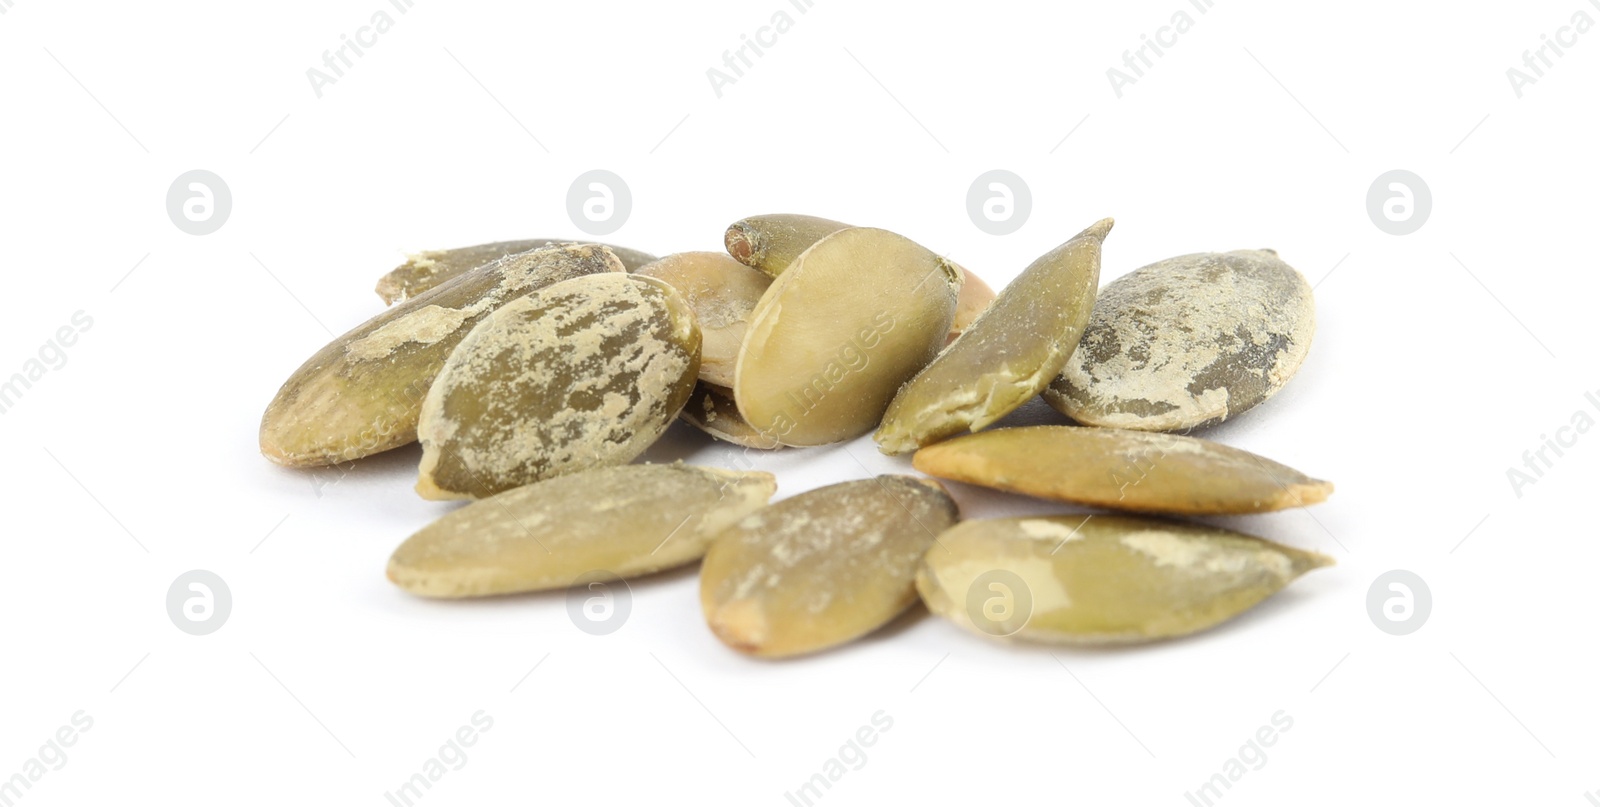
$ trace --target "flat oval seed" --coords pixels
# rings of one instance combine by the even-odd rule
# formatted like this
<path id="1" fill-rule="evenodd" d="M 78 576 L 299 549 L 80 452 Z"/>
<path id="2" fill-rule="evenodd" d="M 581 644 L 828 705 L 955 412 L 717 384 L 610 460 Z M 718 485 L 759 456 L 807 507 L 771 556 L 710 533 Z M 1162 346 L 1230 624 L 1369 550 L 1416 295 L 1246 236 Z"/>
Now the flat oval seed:
<path id="1" fill-rule="evenodd" d="M 942 534 L 917 571 L 916 586 L 929 610 L 982 635 L 1067 644 L 1128 644 L 1186 635 L 1218 625 L 1246 611 L 1309 570 L 1333 564 L 1332 558 L 1219 528 L 1123 516 L 1081 515 L 966 521 Z"/>
<path id="2" fill-rule="evenodd" d="M 1299 368 L 1309 349 L 1315 327 L 1313 292 L 1303 276 L 1267 249 L 1181 256 L 1146 266 L 1112 282 L 1103 290 L 1074 356 L 1043 396 L 1056 409 L 1083 424 L 1155 431 L 1178 431 L 1216 424 L 1260 404 L 1281 389 Z"/>
<path id="3" fill-rule="evenodd" d="M 1323 502 L 1333 491 L 1332 483 L 1315 479 L 1289 467 L 1238 448 L 1185 436 L 1092 427 L 1038 426 L 995 430 L 958 438 L 921 449 L 912 460 L 915 468 L 930 475 L 1053 500 L 1129 511 L 1180 514 L 1245 514 L 1266 512 Z"/>
<path id="4" fill-rule="evenodd" d="M 960 275 L 952 264 L 910 240 L 890 232 L 868 228 L 853 228 L 833 233 L 811 247 L 771 286 L 753 313 L 736 368 L 734 391 L 739 409 L 750 424 L 787 445 L 804 446 L 839 442 L 867 433 L 877 424 L 896 389 L 934 357 L 942 346 L 954 314 Z"/>
<path id="5" fill-rule="evenodd" d="M 1039 394 L 1061 369 L 1073 352 L 1094 303 L 1101 263 L 1101 244 L 1114 223 L 1107 217 L 1033 262 L 963 334 L 899 390 L 874 437 L 884 454 L 905 453 L 956 434 L 983 429 Z"/>
<path id="6" fill-rule="evenodd" d="M 695 388 L 680 414 L 680 418 L 716 438 L 749 448 L 766 449 L 781 448 L 781 443 L 751 426 L 738 411 L 731 390 L 700 381 Z"/>
<path id="7" fill-rule="evenodd" d="M 404 590 L 425 597 L 458 598 L 565 588 L 586 572 L 603 571 L 626 578 L 675 567 L 699 559 L 712 539 L 730 525 L 766 504 L 777 486 L 771 473 L 740 472 L 678 465 L 633 465 L 588 471 L 516 488 L 457 509 L 405 540 L 388 562 L 387 577 Z"/>
<path id="8" fill-rule="evenodd" d="M 292 466 L 328 465 L 355 459 L 414 442 L 421 402 L 455 346 L 490 313 L 508 301 L 563 280 L 599 273 L 620 273 L 624 267 L 613 253 L 601 246 L 563 246 L 520 253 L 491 262 L 391 308 L 326 345 L 291 375 L 264 411 L 260 428 L 261 453 L 276 463 Z"/>
<path id="9" fill-rule="evenodd" d="M 707 553 L 701 572 L 701 602 L 709 626 L 721 641 L 741 652 L 764 657 L 783 657 L 813 652 L 851 641 L 891 621 L 917 600 L 912 581 L 915 568 L 939 534 L 957 520 L 956 505 L 935 481 L 903 476 L 882 476 L 837 484 L 800 494 L 749 515 L 719 536 Z"/>
<path id="10" fill-rule="evenodd" d="M 729 226 L 724 239 L 729 254 L 739 262 L 774 277 L 778 276 L 809 247 L 826 236 L 851 226 L 840 222 L 811 216 L 795 214 L 770 214 L 743 219 Z"/>
<path id="11" fill-rule="evenodd" d="M 747 329 L 750 314 L 772 282 L 771 278 L 724 255 L 712 252 L 687 252 L 667 256 L 637 270 L 637 274 L 656 278 L 670 284 L 683 295 L 696 317 L 702 331 L 702 355 L 699 376 L 701 381 L 724 387 L 733 385 L 737 354 Z"/>
<path id="12" fill-rule="evenodd" d="M 433 499 L 481 497 L 559 475 L 632 461 L 663 433 L 682 408 L 694 386 L 699 358 L 700 333 L 683 297 L 664 282 L 636 275 L 604 274 L 566 281 L 505 305 L 474 330 L 451 355 L 424 402 L 418 431 L 424 449 L 416 491 Z"/>
<path id="13" fill-rule="evenodd" d="M 380 278 L 375 290 L 387 305 L 405 301 L 460 275 L 505 256 L 545 247 L 574 244 L 589 244 L 608 247 L 621 261 L 627 271 L 632 272 L 656 259 L 652 255 L 621 247 L 560 239 L 532 239 L 526 240 L 497 242 L 453 249 L 425 251 L 409 256 L 406 262 Z"/>

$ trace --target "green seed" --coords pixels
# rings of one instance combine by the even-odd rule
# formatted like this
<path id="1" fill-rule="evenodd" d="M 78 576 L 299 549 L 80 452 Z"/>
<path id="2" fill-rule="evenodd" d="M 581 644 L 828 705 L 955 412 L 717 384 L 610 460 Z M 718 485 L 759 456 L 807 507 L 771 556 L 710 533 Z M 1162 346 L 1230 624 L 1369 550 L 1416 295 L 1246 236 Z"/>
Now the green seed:
<path id="1" fill-rule="evenodd" d="M 1316 328 L 1312 290 L 1305 278 L 1267 249 L 1181 256 L 1149 265 L 1114 281 L 1103 290 L 1074 356 L 1043 396 L 1052 406 L 1082 424 L 1154 431 L 1178 431 L 1213 425 L 1254 407 L 1279 391 L 1302 365 Z"/>
<path id="2" fill-rule="evenodd" d="M 851 226 L 837 221 L 796 214 L 771 214 L 743 219 L 730 226 L 725 233 L 725 245 L 730 255 L 743 264 L 776 278 L 809 247 L 826 236 Z"/>
<path id="3" fill-rule="evenodd" d="M 592 468 L 625 464 L 639 455 L 665 431 L 690 396 L 698 367 L 700 334 L 686 302 L 670 285 L 652 278 L 617 273 L 583 277 L 557 284 L 507 304 L 478 326 L 450 356 L 424 402 L 418 431 L 424 448 L 416 490 L 427 499 L 483 497 L 543 479 Z"/>
<path id="4" fill-rule="evenodd" d="M 1114 223 L 1108 217 L 1033 262 L 949 347 L 899 390 L 874 437 L 884 454 L 905 453 L 959 433 L 983 429 L 1039 394 L 1057 374 L 1072 354 L 1093 307 L 1100 269 L 1102 242 Z"/>
<path id="5" fill-rule="evenodd" d="M 702 333 L 702 356 L 699 376 L 701 381 L 724 387 L 732 386 L 737 355 L 747 329 L 750 314 L 772 282 L 771 278 L 719 253 L 709 252 L 687 252 L 667 256 L 637 270 L 637 274 L 656 278 L 670 284 L 682 294 L 694 312 Z"/>
<path id="6" fill-rule="evenodd" d="M 325 346 L 290 376 L 265 410 L 260 427 L 260 451 L 276 463 L 292 466 L 328 465 L 359 458 L 414 442 L 421 403 L 452 350 L 480 322 L 499 306 L 535 290 L 570 278 L 623 271 L 621 262 L 607 248 L 598 246 L 563 246 L 520 253 L 491 262 L 391 308 Z"/>
<path id="7" fill-rule="evenodd" d="M 545 247 L 583 243 L 564 239 L 532 239 L 526 240 L 498 242 L 445 250 L 429 250 L 409 256 L 407 262 L 385 274 L 378 282 L 375 291 L 388 306 L 410 299 L 455 277 L 505 256 Z M 599 244 L 592 244 L 596 246 L 608 246 L 621 261 L 627 271 L 632 272 L 654 260 L 654 256 L 626 248 Z"/>
<path id="8" fill-rule="evenodd" d="M 388 563 L 388 578 L 409 593 L 449 599 L 563 588 L 590 571 L 605 571 L 620 577 L 633 577 L 685 564 L 701 557 L 712 539 L 733 523 L 765 505 L 777 487 L 772 475 L 761 472 L 738 472 L 679 465 L 635 465 L 593 470 L 516 488 L 457 509 L 410 537 L 397 549 Z"/>
<path id="9" fill-rule="evenodd" d="M 931 611 L 982 635 L 1069 644 L 1128 644 L 1186 635 L 1218 625 L 1248 610 L 1306 572 L 1333 563 L 1331 558 L 1219 528 L 1124 516 L 1080 515 L 967 521 L 943 533 L 918 570 L 915 585 Z"/>
<path id="10" fill-rule="evenodd" d="M 781 448 L 781 443 L 751 426 L 738 411 L 731 390 L 700 381 L 680 414 L 682 419 L 716 438 L 749 448 L 766 449 Z"/>
<path id="11" fill-rule="evenodd" d="M 960 274 L 952 264 L 903 236 L 871 228 L 852 228 L 831 234 L 804 252 L 768 290 L 752 314 L 736 368 L 734 390 L 739 410 L 752 426 L 790 446 L 820 445 L 850 439 L 869 431 L 877 424 L 896 390 L 935 356 L 943 344 L 955 311 Z"/>
<path id="12" fill-rule="evenodd" d="M 783 657 L 813 652 L 848 642 L 887 624 L 917 600 L 912 575 L 937 535 L 956 521 L 956 505 L 935 481 L 902 476 L 882 476 L 837 484 L 800 494 L 751 514 L 721 534 L 708 552 L 701 570 L 701 604 L 709 626 L 721 641 L 741 652 L 764 657 Z"/>
<path id="13" fill-rule="evenodd" d="M 1178 514 L 1245 514 L 1266 512 L 1323 502 L 1332 492 L 1332 483 L 1314 479 L 1290 467 L 1237 448 L 1185 436 L 1094 427 L 1038 426 L 995 430 L 962 437 L 921 449 L 913 459 L 916 469 L 934 476 L 1059 501 L 1131 511 Z"/>

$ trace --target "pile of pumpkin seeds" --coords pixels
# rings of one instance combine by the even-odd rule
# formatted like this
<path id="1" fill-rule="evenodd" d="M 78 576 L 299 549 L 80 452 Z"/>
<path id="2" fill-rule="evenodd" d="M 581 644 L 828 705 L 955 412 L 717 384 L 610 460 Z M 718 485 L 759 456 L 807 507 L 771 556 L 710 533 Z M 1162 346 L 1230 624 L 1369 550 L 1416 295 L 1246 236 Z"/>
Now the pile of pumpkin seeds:
<path id="1" fill-rule="evenodd" d="M 541 239 L 423 252 L 381 278 L 376 290 L 390 308 L 319 350 L 285 382 L 261 419 L 261 452 L 279 465 L 306 467 L 342 463 L 420 441 L 417 493 L 429 499 L 473 499 L 405 540 L 388 561 L 388 579 L 418 597 L 464 598 L 566 588 L 596 575 L 631 578 L 701 561 L 701 603 L 709 631 L 732 649 L 762 658 L 816 653 L 874 632 L 920 601 L 931 611 L 982 636 L 1057 643 L 1135 643 L 1191 634 L 1237 616 L 1329 558 L 1218 527 L 1172 520 L 1174 516 L 1253 514 L 1322 502 L 1333 486 L 1273 460 L 1186 434 L 1240 415 L 1281 390 L 1306 358 L 1314 329 L 1313 293 L 1303 277 L 1269 249 L 1185 255 L 1145 266 L 1100 289 L 1102 249 L 1114 223 L 1105 218 L 1042 255 L 997 294 L 964 267 L 895 232 L 782 213 L 744 219 L 727 228 L 722 252 L 687 252 L 659 258 L 622 247 Z M 778 481 L 766 472 L 633 462 L 679 418 L 717 439 L 757 451 L 837 443 L 872 433 L 883 454 L 907 454 L 921 473 L 840 482 L 771 503 Z M 1119 512 L 963 521 L 947 489 L 932 477 Z M 1076 425 L 989 428 L 1040 395 Z"/>

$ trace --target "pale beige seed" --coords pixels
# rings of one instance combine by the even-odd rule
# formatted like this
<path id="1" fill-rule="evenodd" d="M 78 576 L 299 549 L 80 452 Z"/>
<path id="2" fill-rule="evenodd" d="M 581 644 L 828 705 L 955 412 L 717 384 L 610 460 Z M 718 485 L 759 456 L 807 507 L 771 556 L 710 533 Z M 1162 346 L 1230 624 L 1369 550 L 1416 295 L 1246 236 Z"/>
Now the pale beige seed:
<path id="1" fill-rule="evenodd" d="M 732 224 L 725 233 L 725 246 L 731 256 L 741 263 L 776 278 L 795 260 L 809 247 L 826 236 L 851 226 L 837 221 L 798 214 L 770 214 L 746 218 Z"/>
<path id="2" fill-rule="evenodd" d="M 994 430 L 960 437 L 921 449 L 912 460 L 916 469 L 934 476 L 1058 501 L 1130 511 L 1177 514 L 1245 514 L 1267 512 L 1323 502 L 1333 491 L 1333 484 L 1242 449 L 1186 436 L 1093 427 L 1037 426 Z"/>
<path id="3" fill-rule="evenodd" d="M 622 273 L 623 265 L 608 248 L 597 246 L 564 246 L 519 253 L 491 262 L 391 308 L 326 345 L 291 375 L 265 409 L 260 426 L 260 449 L 269 460 L 288 466 L 319 466 L 352 460 L 414 442 L 421 402 L 455 346 L 480 322 L 498 307 L 527 293 L 564 280 L 599 273 Z"/>
<path id="4" fill-rule="evenodd" d="M 753 313 L 736 368 L 734 390 L 739 410 L 753 427 L 791 446 L 819 445 L 851 439 L 874 428 L 897 389 L 939 352 L 955 312 L 959 275 L 954 265 L 901 235 L 870 228 L 852 228 L 831 234 L 804 252 L 770 287 Z"/>
<path id="5" fill-rule="evenodd" d="M 701 604 L 710 629 L 723 643 L 742 652 L 766 658 L 806 654 L 848 642 L 890 622 L 917 600 L 912 581 L 916 566 L 940 533 L 957 521 L 956 504 L 935 481 L 902 476 L 882 476 L 832 485 L 797 495 L 751 514 L 722 533 L 708 551 L 701 571 Z"/>
<path id="6" fill-rule="evenodd" d="M 931 611 L 981 635 L 1065 644 L 1128 644 L 1193 634 L 1238 616 L 1310 570 L 1333 564 L 1332 558 L 1219 528 L 1127 516 L 1074 515 L 966 521 L 941 534 L 938 548 L 928 553 L 915 576 L 918 592 Z"/>
<path id="7" fill-rule="evenodd" d="M 997 295 L 982 279 L 969 270 L 961 269 L 962 281 L 958 297 L 956 312 L 946 339 L 947 345 L 958 337 L 992 304 Z"/>
<path id="8" fill-rule="evenodd" d="M 1043 396 L 1052 406 L 1082 424 L 1156 431 L 1182 431 L 1208 426 L 1238 415 L 1271 397 L 1288 382 L 1305 360 L 1316 326 L 1311 284 L 1269 249 L 1180 256 L 1146 266 L 1110 283 L 1103 289 L 1077 350 Z"/>
<path id="9" fill-rule="evenodd" d="M 505 305 L 473 331 L 450 357 L 423 403 L 419 429 L 423 452 L 417 485 L 418 494 L 433 499 L 481 497 L 566 473 L 628 463 L 652 444 L 677 416 L 693 388 L 699 360 L 700 333 L 686 302 L 671 286 L 653 278 L 624 274 L 604 274 L 568 280 Z"/>
<path id="10" fill-rule="evenodd" d="M 719 439 L 745 447 L 760 449 L 775 449 L 781 447 L 781 443 L 751 426 L 738 411 L 731 390 L 700 381 L 680 414 L 681 419 Z"/>
<path id="11" fill-rule="evenodd" d="M 695 314 L 702 332 L 702 356 L 699 374 L 700 381 L 724 387 L 732 386 L 738 351 L 747 329 L 750 314 L 772 282 L 771 278 L 720 253 L 708 252 L 686 252 L 667 256 L 636 270 L 637 274 L 656 278 L 670 284 L 682 294 Z"/>
<path id="12" fill-rule="evenodd" d="M 961 432 L 981 430 L 1038 395 L 1053 379 L 1072 354 L 1093 307 L 1100 271 L 1102 242 L 1114 223 L 1108 217 L 1037 259 L 1019 275 L 959 338 L 901 388 L 891 403 L 874 437 L 884 454 L 905 453 Z"/>
<path id="13" fill-rule="evenodd" d="M 497 242 L 444 250 L 429 250 L 410 255 L 405 263 L 385 274 L 378 282 L 375 291 L 388 306 L 405 301 L 460 275 L 505 256 L 545 247 L 575 244 L 589 244 L 608 247 L 619 258 L 626 270 L 631 272 L 655 260 L 655 256 L 622 247 L 561 239 L 532 239 L 526 240 Z"/>
<path id="14" fill-rule="evenodd" d="M 671 568 L 699 559 L 713 538 L 729 526 L 765 505 L 777 487 L 773 475 L 762 472 L 739 472 L 674 464 L 670 465 L 632 465 L 586 471 L 509 490 L 451 512 L 407 539 L 390 558 L 386 575 L 402 589 L 421 596 L 441 598 L 477 597 L 566 587 L 586 573 L 600 571 L 627 578 Z"/>

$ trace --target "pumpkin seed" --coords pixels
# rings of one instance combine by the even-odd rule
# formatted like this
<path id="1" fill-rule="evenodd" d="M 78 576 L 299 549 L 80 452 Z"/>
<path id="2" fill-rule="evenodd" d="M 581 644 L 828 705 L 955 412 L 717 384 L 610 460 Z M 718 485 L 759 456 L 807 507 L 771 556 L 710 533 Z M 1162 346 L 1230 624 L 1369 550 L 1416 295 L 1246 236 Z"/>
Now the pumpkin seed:
<path id="1" fill-rule="evenodd" d="M 1102 292 L 1074 356 L 1043 396 L 1053 407 L 1082 424 L 1156 431 L 1177 431 L 1208 426 L 1238 415 L 1266 400 L 1284 386 L 1301 365 L 1309 349 L 1315 327 L 1313 294 L 1307 280 L 1269 249 L 1180 256 L 1146 266 L 1112 282 Z"/>
<path id="2" fill-rule="evenodd" d="M 954 265 L 901 235 L 870 228 L 851 228 L 831 234 L 808 249 L 774 282 L 753 312 L 736 367 L 734 389 L 739 410 L 753 427 L 791 446 L 818 445 L 850 439 L 873 429 L 899 386 L 931 360 L 943 344 L 955 311 L 959 274 Z"/>
<path id="3" fill-rule="evenodd" d="M 961 269 L 962 280 L 957 302 L 957 309 L 946 339 L 946 345 L 952 342 L 974 322 L 995 301 L 996 293 L 983 280 L 969 270 Z"/>
<path id="4" fill-rule="evenodd" d="M 532 239 L 526 240 L 497 242 L 453 249 L 425 251 L 409 256 L 406 262 L 380 278 L 375 290 L 387 305 L 405 301 L 460 275 L 505 256 L 551 246 L 593 243 L 558 239 Z M 626 248 L 599 244 L 592 245 L 607 246 L 621 261 L 626 270 L 632 272 L 655 260 L 654 256 Z"/>
<path id="5" fill-rule="evenodd" d="M 832 485 L 797 495 L 747 516 L 719 536 L 707 553 L 701 572 L 701 602 L 709 627 L 720 640 L 740 652 L 766 657 L 784 657 L 818 651 L 863 636 L 891 621 L 917 600 L 912 581 L 917 564 L 941 532 L 956 521 L 956 505 L 935 481 L 903 476 L 882 476 Z"/>
<path id="6" fill-rule="evenodd" d="M 773 475 L 762 472 L 739 472 L 674 464 L 670 465 L 631 465 L 587 471 L 509 490 L 453 511 L 411 536 L 395 551 L 388 564 L 387 577 L 407 592 L 427 597 L 448 598 L 471 597 L 563 588 L 588 571 L 605 571 L 623 578 L 642 575 L 689 563 L 701 557 L 712 539 L 728 526 L 765 505 L 777 487 Z"/>
<path id="7" fill-rule="evenodd" d="M 696 386 L 680 415 L 682 419 L 714 437 L 745 447 L 761 449 L 775 449 L 781 447 L 781 443 L 751 426 L 738 411 L 731 390 L 701 381 Z"/>
<path id="8" fill-rule="evenodd" d="M 653 278 L 624 274 L 602 274 L 568 280 L 506 304 L 473 330 L 452 353 L 424 401 L 418 429 L 423 448 L 416 491 L 427 499 L 482 497 L 544 479 L 591 468 L 625 464 L 639 455 L 667 429 L 692 392 L 699 361 L 700 333 L 686 302 L 671 286 Z"/>
<path id="9" fill-rule="evenodd" d="M 702 381 L 724 387 L 732 386 L 737 355 L 747 328 L 749 315 L 772 282 L 771 278 L 720 253 L 708 252 L 687 252 L 667 256 L 636 270 L 637 274 L 654 277 L 671 285 L 682 294 L 695 314 L 702 333 L 701 363 L 699 377 Z"/>
<path id="10" fill-rule="evenodd" d="M 1093 515 L 1062 516 L 965 521 L 939 536 L 940 548 L 928 553 L 916 575 L 916 587 L 931 611 L 983 635 L 1047 642 L 1082 644 L 1126 644 L 1187 635 L 1218 625 L 1246 611 L 1308 571 L 1334 563 L 1329 557 L 1219 528 L 1134 517 Z"/>
<path id="11" fill-rule="evenodd" d="M 1333 491 L 1332 483 L 1314 479 L 1290 467 L 1237 448 L 1186 436 L 1093 427 L 1036 426 L 995 430 L 962 437 L 921 449 L 913 459 L 914 468 L 934 476 L 1059 501 L 1131 511 L 1179 514 L 1245 514 L 1267 512 L 1323 502 Z"/>
<path id="12" fill-rule="evenodd" d="M 739 262 L 776 278 L 807 249 L 825 236 L 851 226 L 843 223 L 817 217 L 795 214 L 771 214 L 743 219 L 729 226 L 723 239 L 728 253 Z"/>
<path id="13" fill-rule="evenodd" d="M 559 281 L 597 273 L 622 272 L 622 263 L 604 246 L 571 245 L 524 252 L 493 261 L 393 307 L 324 346 L 291 375 L 265 409 L 260 428 L 260 449 L 271 461 L 290 466 L 330 465 L 385 451 L 414 441 L 420 405 L 435 377 L 456 345 L 483 319 L 506 302 Z"/>
<path id="14" fill-rule="evenodd" d="M 979 431 L 1041 393 L 1072 355 L 1094 303 L 1100 269 L 1102 242 L 1114 223 L 1107 217 L 1033 262 L 953 343 L 898 391 L 874 437 L 884 454 L 905 453 L 964 431 Z"/>

